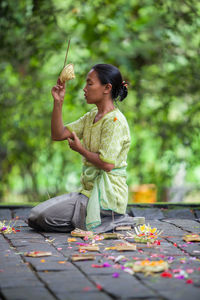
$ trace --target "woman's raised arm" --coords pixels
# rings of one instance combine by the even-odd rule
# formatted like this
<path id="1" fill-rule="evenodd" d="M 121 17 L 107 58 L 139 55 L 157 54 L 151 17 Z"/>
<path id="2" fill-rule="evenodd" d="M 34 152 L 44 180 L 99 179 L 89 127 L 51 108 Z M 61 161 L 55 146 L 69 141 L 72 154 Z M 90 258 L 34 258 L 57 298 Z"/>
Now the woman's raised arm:
<path id="1" fill-rule="evenodd" d="M 70 131 L 64 126 L 62 118 L 62 107 L 64 99 L 65 93 L 65 83 L 61 83 L 60 79 L 58 79 L 57 84 L 52 88 L 51 92 L 54 99 L 54 105 L 52 114 L 51 125 L 51 136 L 52 140 L 57 141 L 61 141 L 72 137 L 72 135 Z"/>

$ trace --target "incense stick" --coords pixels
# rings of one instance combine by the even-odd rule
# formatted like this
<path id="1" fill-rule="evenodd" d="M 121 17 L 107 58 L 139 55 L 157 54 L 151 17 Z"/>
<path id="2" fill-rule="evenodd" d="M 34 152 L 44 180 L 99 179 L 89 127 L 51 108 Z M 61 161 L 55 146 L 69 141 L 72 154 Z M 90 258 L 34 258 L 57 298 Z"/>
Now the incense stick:
<path id="1" fill-rule="evenodd" d="M 63 69 L 65 67 L 67 60 L 68 53 L 70 44 L 70 40 L 69 38 L 68 45 L 65 57 L 64 65 Z"/>

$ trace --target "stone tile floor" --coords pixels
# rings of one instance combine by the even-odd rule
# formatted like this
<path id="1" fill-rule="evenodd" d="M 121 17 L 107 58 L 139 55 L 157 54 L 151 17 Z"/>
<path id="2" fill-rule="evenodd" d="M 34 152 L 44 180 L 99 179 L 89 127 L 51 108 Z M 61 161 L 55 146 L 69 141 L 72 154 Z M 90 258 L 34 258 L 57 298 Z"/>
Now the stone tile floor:
<path id="1" fill-rule="evenodd" d="M 118 252 L 114 250 L 105 250 L 106 247 L 114 246 L 117 240 L 110 240 L 96 241 L 100 248 L 100 252 L 94 252 L 96 259 L 92 261 L 71 262 L 71 254 L 78 254 L 78 242 L 85 242 L 80 238 L 76 238 L 76 242 L 67 242 L 71 234 L 37 232 L 29 228 L 24 221 L 29 212 L 30 208 L 0 208 L 0 220 L 10 220 L 17 232 L 4 235 L 0 233 L 0 299 L 7 300 L 29 300 L 34 299 L 41 300 L 98 300 L 121 299 L 177 300 L 200 299 L 200 242 L 187 243 L 182 240 L 183 235 L 191 233 L 200 233 L 200 216 L 199 209 L 179 208 L 174 210 L 151 207 L 142 208 L 135 206 L 129 208 L 129 213 L 135 216 L 145 216 L 147 223 L 164 231 L 159 238 L 161 244 L 150 247 L 143 244 L 137 244 L 137 251 Z M 172 277 L 162 277 L 160 273 L 147 276 L 141 273 L 130 274 L 124 271 L 124 263 L 141 260 L 146 259 L 157 260 L 163 259 L 168 262 L 170 267 L 168 271 Z M 48 251 L 53 252 L 51 256 L 39 258 L 26 257 L 24 253 L 28 251 Z M 123 254 L 125 258 L 117 263 L 113 260 Z M 102 265 L 106 263 L 107 267 L 96 268 L 91 265 Z"/>

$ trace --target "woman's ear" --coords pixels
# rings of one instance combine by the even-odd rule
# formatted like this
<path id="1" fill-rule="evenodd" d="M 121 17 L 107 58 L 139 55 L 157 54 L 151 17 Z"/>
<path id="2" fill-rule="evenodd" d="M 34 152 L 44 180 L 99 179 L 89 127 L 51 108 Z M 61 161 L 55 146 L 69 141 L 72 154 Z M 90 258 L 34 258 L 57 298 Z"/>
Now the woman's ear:
<path id="1" fill-rule="evenodd" d="M 109 94 L 111 92 L 112 88 L 112 84 L 111 83 L 108 83 L 106 84 L 105 85 L 104 93 L 106 94 Z"/>

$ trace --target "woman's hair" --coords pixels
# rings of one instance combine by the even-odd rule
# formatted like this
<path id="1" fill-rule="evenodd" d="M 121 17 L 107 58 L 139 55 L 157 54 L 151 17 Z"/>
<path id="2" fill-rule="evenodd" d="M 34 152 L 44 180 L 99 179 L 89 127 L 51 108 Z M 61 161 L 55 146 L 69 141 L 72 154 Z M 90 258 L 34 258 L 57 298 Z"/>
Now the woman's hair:
<path id="1" fill-rule="evenodd" d="M 105 84 L 109 83 L 113 85 L 112 86 L 111 95 L 113 100 L 117 100 L 119 97 L 119 101 L 123 101 L 126 97 L 128 93 L 127 84 L 124 80 L 123 82 L 122 76 L 118 68 L 110 64 L 97 64 L 93 66 L 92 69 L 96 71 L 101 84 Z"/>

